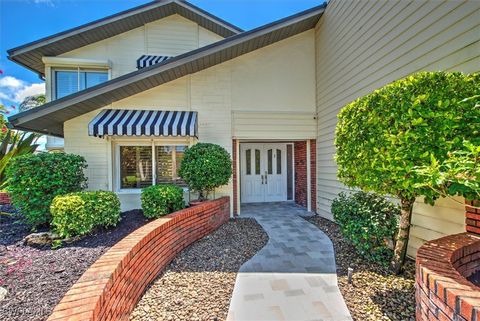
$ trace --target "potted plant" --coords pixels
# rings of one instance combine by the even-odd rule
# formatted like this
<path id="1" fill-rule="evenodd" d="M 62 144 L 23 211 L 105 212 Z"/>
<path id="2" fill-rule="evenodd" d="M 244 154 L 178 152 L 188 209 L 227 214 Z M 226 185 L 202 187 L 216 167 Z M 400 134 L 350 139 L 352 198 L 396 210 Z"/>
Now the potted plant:
<path id="1" fill-rule="evenodd" d="M 186 150 L 185 154 L 180 167 L 179 175 L 187 184 L 191 190 L 198 193 L 198 200 L 189 202 L 191 206 L 195 205 L 206 200 L 211 192 L 216 188 L 227 184 L 232 174 L 232 164 L 229 153 L 222 147 L 218 145 L 209 143 L 199 143 Z"/>

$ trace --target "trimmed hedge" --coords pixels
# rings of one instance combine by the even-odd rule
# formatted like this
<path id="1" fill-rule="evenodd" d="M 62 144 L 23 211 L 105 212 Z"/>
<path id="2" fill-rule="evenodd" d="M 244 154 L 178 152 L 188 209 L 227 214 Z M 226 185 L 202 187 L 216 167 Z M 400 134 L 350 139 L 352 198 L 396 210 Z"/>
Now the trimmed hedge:
<path id="1" fill-rule="evenodd" d="M 339 225 L 343 236 L 349 240 L 360 254 L 368 259 L 382 263 L 387 264 L 391 258 L 392 254 L 392 250 L 388 247 L 387 242 L 393 240 L 397 229 L 397 220 L 400 214 L 400 210 L 398 206 L 390 202 L 385 198 L 374 193 L 357 192 L 349 195 L 344 193 L 340 193 L 338 198 L 333 200 L 331 209 L 336 223 Z"/>
<path id="2" fill-rule="evenodd" d="M 165 184 L 163 185 L 158 185 L 152 186 L 142 189 L 141 196 L 141 202 L 144 216 L 148 218 L 157 218 L 185 208 L 185 204 L 183 198 L 183 189 L 174 185 Z"/>
<path id="3" fill-rule="evenodd" d="M 51 216 L 49 210 L 51 203 L 55 196 L 80 191 L 85 188 L 87 179 L 84 174 L 84 170 L 87 166 L 85 159 L 79 155 L 60 153 L 40 153 L 21 156 L 13 158 L 7 169 L 8 189 L 12 199 L 12 203 L 18 208 L 25 217 L 27 222 L 35 226 L 51 223 Z"/>
<path id="4" fill-rule="evenodd" d="M 120 202 L 116 193 L 105 191 L 94 191 L 90 192 L 80 192 L 57 196 L 53 200 L 50 209 L 52 216 L 52 227 L 54 231 L 62 237 L 66 238 L 90 233 L 95 227 L 104 227 L 115 226 L 120 220 Z"/>

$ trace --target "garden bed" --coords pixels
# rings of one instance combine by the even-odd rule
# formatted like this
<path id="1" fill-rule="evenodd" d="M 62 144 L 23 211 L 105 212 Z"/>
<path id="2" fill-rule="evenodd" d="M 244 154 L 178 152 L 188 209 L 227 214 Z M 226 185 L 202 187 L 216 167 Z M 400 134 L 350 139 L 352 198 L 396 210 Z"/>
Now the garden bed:
<path id="1" fill-rule="evenodd" d="M 122 220 L 115 228 L 108 230 L 100 230 L 95 233 L 70 244 L 64 244 L 60 249 L 52 250 L 50 246 L 32 248 L 23 244 L 23 238 L 30 233 L 30 226 L 17 222 L 18 218 L 15 214 L 11 217 L 2 215 L 0 219 L 0 286 L 9 290 L 6 298 L 0 302 L 0 320 L 18 321 L 35 320 L 45 320 L 50 314 L 56 305 L 72 285 L 77 281 L 87 268 L 112 246 L 124 237 L 147 222 L 140 211 L 130 211 L 122 214 Z M 11 207 L 3 206 L 0 211 L 11 211 Z"/>
<path id="2" fill-rule="evenodd" d="M 378 263 L 367 261 L 356 252 L 354 247 L 343 237 L 337 224 L 326 219 L 317 216 L 306 219 L 318 227 L 329 236 L 333 243 L 335 250 L 335 256 L 337 267 L 338 283 L 342 294 L 354 320 L 415 320 L 415 263 L 409 259 L 405 266 L 405 272 L 399 276 L 394 275 L 385 267 Z M 353 284 L 348 284 L 347 273 L 349 267 L 354 268 Z"/>
<path id="3" fill-rule="evenodd" d="M 230 221 L 211 234 L 196 242 L 183 251 L 169 264 L 164 273 L 152 283 L 132 313 L 130 320 L 136 321 L 157 320 L 225 320 L 228 312 L 229 305 L 235 282 L 236 276 L 240 266 L 266 245 L 268 239 L 267 235 L 256 221 L 252 219 L 239 219 Z"/>

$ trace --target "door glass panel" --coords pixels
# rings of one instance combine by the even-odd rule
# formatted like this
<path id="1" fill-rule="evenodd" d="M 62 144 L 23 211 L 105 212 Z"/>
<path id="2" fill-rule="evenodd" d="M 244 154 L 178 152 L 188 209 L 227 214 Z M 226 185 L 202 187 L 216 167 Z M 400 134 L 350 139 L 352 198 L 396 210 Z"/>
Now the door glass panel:
<path id="1" fill-rule="evenodd" d="M 276 151 L 276 168 L 277 174 L 282 174 L 282 160 L 281 151 L 282 150 L 278 149 Z"/>
<path id="2" fill-rule="evenodd" d="M 287 145 L 287 161 L 286 159 L 287 165 L 287 199 L 289 200 L 293 200 L 293 149 L 293 145 L 288 144 L 290 145 Z"/>
<path id="3" fill-rule="evenodd" d="M 260 174 L 261 168 L 260 170 L 261 155 L 260 150 L 256 149 L 255 150 L 255 175 L 260 175 Z"/>
<path id="4" fill-rule="evenodd" d="M 273 174 L 273 161 L 272 157 L 273 157 L 272 149 L 269 149 L 267 152 L 267 163 L 268 173 L 269 175 Z"/>
<path id="5" fill-rule="evenodd" d="M 249 149 L 245 151 L 246 159 L 246 175 L 251 175 L 251 150 Z"/>

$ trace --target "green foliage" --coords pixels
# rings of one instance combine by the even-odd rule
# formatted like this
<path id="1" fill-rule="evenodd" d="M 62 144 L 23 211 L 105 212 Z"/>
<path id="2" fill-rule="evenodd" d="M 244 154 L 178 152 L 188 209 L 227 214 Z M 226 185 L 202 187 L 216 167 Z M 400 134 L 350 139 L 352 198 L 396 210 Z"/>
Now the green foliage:
<path id="1" fill-rule="evenodd" d="M 66 238 L 74 236 L 84 235 L 90 233 L 95 227 L 105 227 L 114 226 L 120 221 L 120 202 L 117 195 L 113 192 L 101 191 L 93 191 L 91 192 L 79 192 L 56 196 L 53 200 L 50 209 L 52 217 L 52 227 L 54 231 L 62 237 Z"/>
<path id="2" fill-rule="evenodd" d="M 7 130 L 1 141 L 0 146 L 0 188 L 5 188 L 8 182 L 6 179 L 6 169 L 10 163 L 13 158 L 22 155 L 33 154 L 39 145 L 35 143 L 39 139 L 39 135 L 26 133 L 20 134 L 17 132 L 11 130 Z"/>
<path id="3" fill-rule="evenodd" d="M 177 186 L 165 184 L 166 185 L 158 185 L 152 186 L 142 189 L 141 196 L 142 209 L 145 217 L 150 218 L 157 218 L 166 215 L 184 208 L 183 189 Z"/>
<path id="4" fill-rule="evenodd" d="M 480 199 L 480 146 L 467 142 L 464 142 L 465 150 L 450 152 L 444 161 L 440 162 L 432 155 L 430 164 L 416 168 L 415 169 L 416 174 L 423 178 L 420 183 L 415 186 L 422 189 L 427 188 L 432 190 L 436 193 L 445 197 L 458 195 L 470 200 Z"/>
<path id="5" fill-rule="evenodd" d="M 360 254 L 368 259 L 387 264 L 391 258 L 392 254 L 392 250 L 388 248 L 387 241 L 393 241 L 394 236 L 397 228 L 397 219 L 400 214 L 399 207 L 390 202 L 383 197 L 373 193 L 358 192 L 348 195 L 341 193 L 338 198 L 334 199 L 331 209 L 335 220 L 339 225 L 343 236 L 349 240 Z"/>
<path id="6" fill-rule="evenodd" d="M 87 166 L 84 158 L 77 155 L 61 153 L 40 153 L 36 154 L 25 155 L 14 158 L 7 169 L 7 174 L 8 184 L 7 189 L 11 196 L 13 204 L 20 209 L 21 213 L 25 216 L 27 222 L 35 226 L 45 224 L 49 224 L 51 219 L 49 210 L 51 202 L 55 196 L 80 191 L 86 187 L 86 179 L 84 174 L 84 170 Z"/>
<path id="7" fill-rule="evenodd" d="M 339 179 L 348 186 L 361 188 L 363 190 L 398 196 L 403 199 L 410 199 L 423 195 L 428 203 L 432 204 L 440 195 L 439 191 L 423 183 L 427 180 L 431 182 L 431 177 L 426 176 L 415 170 L 417 167 L 430 166 L 432 159 L 441 164 L 449 158 L 450 153 L 465 151 L 464 140 L 476 146 L 480 146 L 480 110 L 479 106 L 480 82 L 480 74 L 465 75 L 461 73 L 435 72 L 422 72 L 394 82 L 364 97 L 360 98 L 343 108 L 339 115 L 339 120 L 336 130 L 335 144 L 337 149 L 336 158 Z"/>
<path id="8" fill-rule="evenodd" d="M 199 199 L 202 200 L 208 196 L 208 193 L 212 191 L 216 188 L 227 184 L 232 174 L 232 164 L 229 153 L 222 147 L 218 145 L 209 143 L 199 143 L 186 150 L 179 172 L 180 177 L 186 182 L 191 189 L 199 193 Z"/>

